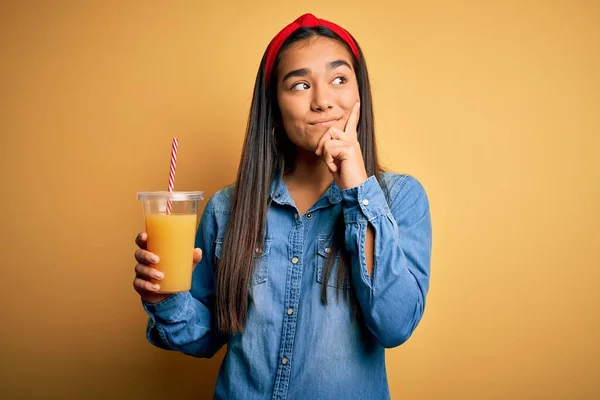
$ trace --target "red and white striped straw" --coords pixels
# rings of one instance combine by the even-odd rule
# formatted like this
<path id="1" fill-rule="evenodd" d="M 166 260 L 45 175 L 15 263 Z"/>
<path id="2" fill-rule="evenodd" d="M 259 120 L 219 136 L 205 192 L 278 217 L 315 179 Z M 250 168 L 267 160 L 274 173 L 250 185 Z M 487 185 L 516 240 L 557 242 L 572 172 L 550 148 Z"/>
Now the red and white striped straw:
<path id="1" fill-rule="evenodd" d="M 174 185 L 176 169 L 177 154 L 178 146 L 178 138 L 173 138 L 172 144 L 171 155 L 170 166 L 168 186 L 168 191 L 173 193 L 174 189 Z M 172 200 L 168 198 L 167 205 L 167 215 L 170 215 L 172 211 Z"/>

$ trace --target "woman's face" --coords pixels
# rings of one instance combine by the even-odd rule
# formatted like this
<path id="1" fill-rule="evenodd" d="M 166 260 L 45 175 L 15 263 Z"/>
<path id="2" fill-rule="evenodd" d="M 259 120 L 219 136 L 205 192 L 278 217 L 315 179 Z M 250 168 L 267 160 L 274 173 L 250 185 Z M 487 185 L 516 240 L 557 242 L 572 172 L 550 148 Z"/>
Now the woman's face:
<path id="1" fill-rule="evenodd" d="M 336 40 L 318 36 L 294 43 L 283 54 L 277 69 L 277 97 L 284 129 L 291 142 L 301 149 L 314 152 L 321 137 L 331 125 L 343 130 L 355 104 L 359 99 L 358 85 L 351 56 L 344 46 Z"/>

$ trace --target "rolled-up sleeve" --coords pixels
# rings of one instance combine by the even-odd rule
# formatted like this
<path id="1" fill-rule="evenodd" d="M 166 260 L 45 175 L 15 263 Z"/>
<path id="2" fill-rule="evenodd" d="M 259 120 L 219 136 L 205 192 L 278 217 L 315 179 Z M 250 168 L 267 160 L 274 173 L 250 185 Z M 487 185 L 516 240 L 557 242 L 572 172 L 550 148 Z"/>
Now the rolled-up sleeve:
<path id="1" fill-rule="evenodd" d="M 342 194 L 345 226 L 345 244 L 350 255 L 353 285 L 367 326 L 381 345 L 388 348 L 397 346 L 405 342 L 412 334 L 423 316 L 429 284 L 431 251 L 431 226 L 429 204 L 425 189 L 415 178 L 405 175 L 395 175 L 387 184 L 387 198 L 378 180 L 373 176 L 364 181 L 360 186 L 343 190 Z M 374 229 L 374 239 L 373 270 L 370 277 L 367 271 L 365 244 L 368 225 Z"/>

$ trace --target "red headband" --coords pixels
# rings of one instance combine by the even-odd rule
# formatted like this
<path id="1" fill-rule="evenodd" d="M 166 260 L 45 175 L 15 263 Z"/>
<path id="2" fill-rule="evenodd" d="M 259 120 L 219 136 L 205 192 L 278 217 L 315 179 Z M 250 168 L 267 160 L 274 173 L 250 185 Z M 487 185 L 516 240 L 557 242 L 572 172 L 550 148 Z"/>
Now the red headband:
<path id="1" fill-rule="evenodd" d="M 272 71 L 276 57 L 282 45 L 285 41 L 293 32 L 302 27 L 310 27 L 323 26 L 329 29 L 338 35 L 350 48 L 357 59 L 359 58 L 357 46 L 350 34 L 343 28 L 331 22 L 317 18 L 311 14 L 304 14 L 285 27 L 273 38 L 268 47 L 267 58 L 266 56 L 265 72 L 266 84 L 268 85 L 270 80 Z"/>

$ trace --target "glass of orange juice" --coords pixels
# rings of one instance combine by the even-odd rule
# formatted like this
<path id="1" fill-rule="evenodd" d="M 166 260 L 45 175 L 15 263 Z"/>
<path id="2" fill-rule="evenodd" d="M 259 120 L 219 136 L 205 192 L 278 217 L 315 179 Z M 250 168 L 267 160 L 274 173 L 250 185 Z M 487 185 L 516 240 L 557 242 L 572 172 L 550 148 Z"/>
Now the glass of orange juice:
<path id="1" fill-rule="evenodd" d="M 168 294 L 189 291 L 191 288 L 194 244 L 198 220 L 198 209 L 199 201 L 203 199 L 203 192 L 181 192 L 158 191 L 154 192 L 138 192 L 138 200 L 142 201 L 147 235 L 147 250 L 157 255 L 161 259 L 154 267 L 164 273 L 164 279 L 154 282 L 160 285 L 159 293 Z"/>

